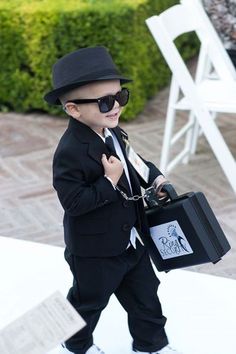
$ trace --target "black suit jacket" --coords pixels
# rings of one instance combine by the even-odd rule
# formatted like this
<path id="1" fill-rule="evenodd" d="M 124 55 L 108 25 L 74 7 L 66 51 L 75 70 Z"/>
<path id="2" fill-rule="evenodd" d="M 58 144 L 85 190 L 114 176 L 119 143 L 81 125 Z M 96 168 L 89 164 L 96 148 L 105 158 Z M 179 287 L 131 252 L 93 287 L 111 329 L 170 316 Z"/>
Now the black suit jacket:
<path id="1" fill-rule="evenodd" d="M 109 151 L 100 137 L 91 129 L 86 125 L 70 117 L 70 119 L 68 127 L 61 139 L 56 150 L 53 161 L 53 185 L 57 192 L 59 199 L 64 210 L 64 234 L 66 246 L 72 254 L 80 256 L 91 257 L 105 257 L 119 255 L 125 250 L 129 241 L 131 228 L 135 226 L 142 232 L 147 233 L 148 231 L 144 210 L 144 206 L 142 200 L 138 202 L 126 201 L 120 194 L 104 176 L 104 170 L 101 159 L 103 153 L 109 156 Z M 122 139 L 121 128 L 117 127 L 112 130 L 115 134 L 119 142 L 126 160 L 129 171 L 133 194 L 141 194 L 141 185 L 145 188 L 150 185 L 161 172 L 151 163 L 146 161 L 144 162 L 151 168 L 148 185 L 141 179 L 127 159 L 125 149 L 125 144 Z M 129 190 L 124 173 L 118 183 L 119 187 L 129 194 Z"/>

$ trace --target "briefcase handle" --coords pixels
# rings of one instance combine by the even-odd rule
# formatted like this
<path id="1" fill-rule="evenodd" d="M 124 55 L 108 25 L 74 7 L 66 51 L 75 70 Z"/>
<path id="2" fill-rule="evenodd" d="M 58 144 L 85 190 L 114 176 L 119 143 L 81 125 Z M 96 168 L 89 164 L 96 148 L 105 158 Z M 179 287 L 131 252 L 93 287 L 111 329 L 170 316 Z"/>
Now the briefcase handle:
<path id="1" fill-rule="evenodd" d="M 160 198 L 158 198 L 158 197 L 153 186 L 146 189 L 144 196 L 144 198 L 148 207 L 149 208 L 160 207 L 164 205 L 167 201 L 176 199 L 178 197 L 177 193 L 174 188 L 170 183 L 164 183 L 160 190 L 166 193 L 168 195 Z"/>
<path id="2" fill-rule="evenodd" d="M 176 191 L 172 185 L 173 184 L 167 183 L 163 185 L 161 189 L 161 191 L 166 192 L 169 198 L 169 199 L 173 200 L 177 198 L 178 196 L 177 192 Z"/>

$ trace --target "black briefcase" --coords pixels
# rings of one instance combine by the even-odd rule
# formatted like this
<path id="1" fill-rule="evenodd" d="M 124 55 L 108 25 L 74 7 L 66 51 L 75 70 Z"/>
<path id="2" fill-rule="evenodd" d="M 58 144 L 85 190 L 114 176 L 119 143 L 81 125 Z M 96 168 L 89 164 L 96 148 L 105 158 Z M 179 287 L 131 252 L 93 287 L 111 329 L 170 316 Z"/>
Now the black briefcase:
<path id="1" fill-rule="evenodd" d="M 144 235 L 144 241 L 148 249 L 150 255 L 155 265 L 159 271 L 166 271 L 210 262 L 216 263 L 230 250 L 230 246 L 223 231 L 220 226 L 204 194 L 200 192 L 192 192 L 178 196 L 172 185 L 168 184 L 163 187 L 168 195 L 168 200 L 161 204 L 151 207 L 150 198 L 146 203 L 150 206 L 146 210 L 146 214 L 150 229 L 151 236 Z"/>

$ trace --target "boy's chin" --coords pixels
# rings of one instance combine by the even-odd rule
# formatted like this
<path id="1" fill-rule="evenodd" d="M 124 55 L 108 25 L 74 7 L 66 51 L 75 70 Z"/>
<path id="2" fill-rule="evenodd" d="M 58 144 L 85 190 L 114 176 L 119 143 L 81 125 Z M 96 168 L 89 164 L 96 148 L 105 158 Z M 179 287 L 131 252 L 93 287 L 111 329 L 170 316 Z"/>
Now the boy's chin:
<path id="1" fill-rule="evenodd" d="M 118 125 L 119 121 L 119 119 L 116 119 L 116 120 L 108 122 L 107 121 L 107 126 L 105 127 L 110 128 L 114 128 Z"/>

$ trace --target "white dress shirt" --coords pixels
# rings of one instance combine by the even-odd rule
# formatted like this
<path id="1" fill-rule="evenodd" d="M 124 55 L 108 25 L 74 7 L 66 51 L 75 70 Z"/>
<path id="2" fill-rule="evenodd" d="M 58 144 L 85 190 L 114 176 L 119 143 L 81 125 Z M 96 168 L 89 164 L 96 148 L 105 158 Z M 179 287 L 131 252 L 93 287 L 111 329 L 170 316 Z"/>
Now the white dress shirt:
<path id="1" fill-rule="evenodd" d="M 99 134 L 98 134 L 104 142 L 105 144 L 105 139 L 106 137 L 111 136 L 113 139 L 114 145 L 116 152 L 122 163 L 126 177 L 128 181 L 131 192 L 132 192 L 132 188 L 130 180 L 130 178 L 126 161 L 123 154 L 122 150 L 118 141 L 115 135 L 109 129 L 105 128 L 104 129 L 104 137 Z M 136 247 L 136 239 L 137 237 L 143 246 L 143 243 L 135 227 L 134 226 L 131 230 L 130 237 L 130 242 L 135 249 Z M 128 244 L 127 248 L 128 248 L 130 244 Z"/>

